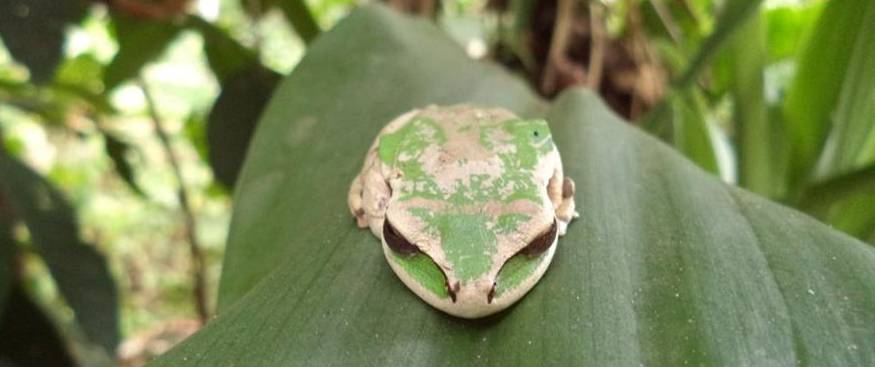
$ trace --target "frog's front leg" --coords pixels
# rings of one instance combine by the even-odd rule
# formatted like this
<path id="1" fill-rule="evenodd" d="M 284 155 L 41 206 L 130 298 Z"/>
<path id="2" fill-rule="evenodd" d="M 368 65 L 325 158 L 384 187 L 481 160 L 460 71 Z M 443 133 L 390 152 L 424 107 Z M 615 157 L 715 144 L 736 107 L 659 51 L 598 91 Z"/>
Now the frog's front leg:
<path id="1" fill-rule="evenodd" d="M 382 173 L 381 164 L 378 158 L 376 149 L 372 147 L 367 154 L 364 167 L 358 176 L 352 182 L 348 196 L 348 203 L 350 211 L 355 218 L 357 225 L 362 228 L 369 227 L 374 235 L 381 239 L 382 235 L 382 228 L 386 210 L 391 193 L 391 189 Z"/>
<path id="2" fill-rule="evenodd" d="M 558 224 L 558 231 L 560 236 L 565 235 L 568 225 L 572 219 L 579 216 L 575 209 L 575 200 L 574 202 L 575 186 L 574 182 L 571 178 L 563 176 L 562 167 L 557 167 L 548 183 L 547 191 L 554 207 Z"/>

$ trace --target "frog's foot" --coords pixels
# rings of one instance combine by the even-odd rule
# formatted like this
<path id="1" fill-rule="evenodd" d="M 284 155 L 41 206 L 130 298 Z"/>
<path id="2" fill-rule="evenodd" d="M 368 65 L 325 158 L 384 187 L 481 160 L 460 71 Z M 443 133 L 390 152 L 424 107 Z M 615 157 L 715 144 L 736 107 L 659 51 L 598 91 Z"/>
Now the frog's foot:
<path id="1" fill-rule="evenodd" d="M 574 181 L 568 177 L 564 177 L 562 187 L 562 193 L 560 202 L 556 210 L 556 216 L 558 220 L 558 228 L 560 236 L 565 234 L 569 223 L 575 218 L 579 216 L 575 209 L 575 200 L 574 202 L 575 186 Z"/>
<path id="2" fill-rule="evenodd" d="M 360 228 L 364 228 L 369 226 L 368 220 L 364 209 L 362 196 L 363 192 L 363 185 L 361 175 L 357 175 L 351 185 L 348 195 L 348 204 L 351 214 L 355 217 L 356 225 Z"/>

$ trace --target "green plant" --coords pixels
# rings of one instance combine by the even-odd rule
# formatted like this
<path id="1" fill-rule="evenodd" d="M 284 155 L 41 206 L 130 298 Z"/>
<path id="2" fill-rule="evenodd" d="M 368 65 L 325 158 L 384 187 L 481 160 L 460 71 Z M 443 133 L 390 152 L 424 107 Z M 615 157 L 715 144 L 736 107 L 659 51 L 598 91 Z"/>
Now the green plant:
<path id="1" fill-rule="evenodd" d="M 401 364 L 510 363 L 683 365 L 687 364 L 874 365 L 875 284 L 873 248 L 776 203 L 794 207 L 864 241 L 875 242 L 875 108 L 870 102 L 875 94 L 875 3 L 863 0 L 779 4 L 757 1 L 473 1 L 387 0 L 391 7 L 427 17 L 416 21 L 376 5 L 366 6 L 323 35 L 349 0 L 218 0 L 216 16 L 187 0 L 0 0 L 0 201 L 0 365 L 109 365 L 120 339 L 163 317 L 212 318 L 211 265 L 220 257 L 225 222 L 210 219 L 212 206 L 227 210 L 229 190 L 234 190 L 234 214 L 218 297 L 218 319 L 153 365 Z M 581 216 L 561 243 L 556 262 L 538 287 L 510 311 L 479 321 L 454 320 L 422 304 L 391 275 L 372 236 L 354 228 L 344 206 L 345 191 L 377 129 L 400 112 L 427 104 L 461 102 L 504 106 L 524 116 L 545 116 L 552 122 L 567 169 L 579 184 Z M 29 124 L 73 142 L 59 149 L 62 157 L 97 147 L 97 157 L 86 164 L 48 167 L 33 155 L 42 148 L 17 130 Z M 181 261 L 182 282 L 152 257 L 144 267 L 172 285 L 153 295 L 141 290 L 142 262 L 150 250 Z M 155 68 L 183 61 L 199 62 L 200 84 L 175 90 Z M 95 190 L 122 197 L 112 219 L 89 216 Z M 140 297 L 187 310 L 145 316 L 130 299 Z M 674 151 L 610 112 L 609 107 L 673 147 Z M 717 181 L 699 168 L 768 199 Z M 81 32 L 94 46 L 81 48 Z"/>
<path id="2" fill-rule="evenodd" d="M 873 363 L 873 321 L 875 252 L 872 247 L 833 230 L 803 214 L 716 180 L 658 141 L 625 124 L 588 91 L 570 90 L 548 105 L 503 70 L 467 59 L 459 48 L 426 21 L 408 19 L 380 6 L 361 8 L 314 43 L 297 69 L 279 86 L 260 124 L 237 187 L 235 212 L 224 265 L 217 320 L 149 366 L 224 365 L 271 366 L 305 364 L 439 365 L 458 364 L 657 365 L 822 364 L 865 365 Z M 555 262 L 539 285 L 516 306 L 494 317 L 472 321 L 445 316 L 422 303 L 394 278 L 371 234 L 356 228 L 346 213 L 345 192 L 372 137 L 389 118 L 422 104 L 461 102 L 505 106 L 525 116 L 547 116 L 570 176 L 577 180 L 581 217 L 560 242 Z"/>
<path id="3" fill-rule="evenodd" d="M 179 215 L 184 240 L 146 238 L 144 242 L 157 249 L 164 241 L 186 245 L 191 259 L 190 287 L 195 312 L 176 311 L 175 317 L 186 317 L 193 312 L 203 322 L 210 316 L 209 271 L 213 251 L 204 242 L 204 206 L 228 200 L 225 190 L 215 184 L 206 188 L 191 180 L 193 160 L 202 159 L 212 165 L 217 181 L 231 189 L 258 115 L 280 75 L 263 65 L 258 49 L 242 45 L 218 20 L 209 21 L 185 10 L 184 1 L 145 2 L 135 1 L 35 1 L 1 0 L 0 9 L 0 77 L 0 236 L 0 311 L 5 304 L 33 317 L 20 319 L 6 312 L 0 333 L 14 339 L 0 346 L 0 362 L 21 365 L 104 365 L 115 359 L 121 333 L 128 334 L 144 323 L 142 314 L 131 316 L 131 290 L 142 286 L 142 270 L 130 265 L 119 271 L 119 262 L 136 266 L 143 249 L 118 251 L 137 234 L 118 240 L 117 227 L 134 216 L 147 237 L 154 213 Z M 204 40 L 206 64 L 222 91 L 215 102 L 188 112 L 183 135 L 173 126 L 179 117 L 169 114 L 158 100 L 165 91 L 154 92 L 156 82 L 146 76 L 147 67 L 164 58 L 175 43 L 193 33 Z M 60 153 L 83 158 L 82 164 L 34 165 L 33 156 L 51 153 L 25 145 L 33 143 L 12 130 L 33 123 L 62 141 L 71 137 L 78 149 Z M 139 215 L 128 215 L 120 210 L 99 230 L 79 222 L 93 222 L 87 207 L 95 203 L 93 192 L 108 189 L 112 200 L 125 203 Z M 167 209 L 152 178 L 162 163 L 148 162 L 145 140 L 155 141 L 172 174 L 171 187 L 176 196 Z M 117 91 L 134 86 L 144 98 L 145 106 L 135 112 L 150 122 L 148 138 L 138 140 L 128 132 L 137 129 L 129 108 L 118 102 Z M 293 24 L 309 39 L 319 34 L 315 19 L 307 13 L 295 13 Z M 104 31 L 108 39 L 91 38 L 92 47 L 75 46 L 76 38 Z M 94 159 L 83 153 L 96 141 L 103 155 Z M 106 43 L 117 43 L 118 49 L 114 54 L 104 55 Z M 19 334 L 32 322 L 35 326 L 31 339 Z M 117 177 L 106 177 L 103 158 Z M 21 353 L 16 351 L 55 351 L 46 355 Z M 193 159 L 186 149 L 192 146 L 199 148 Z M 111 181 L 119 177 L 130 192 Z M 164 233 L 173 236 L 175 229 L 165 225 Z M 119 307 L 129 312 L 119 319 Z M 164 293 L 160 301 L 173 304 Z M 278 5 L 266 3 L 263 12 Z"/>
<path id="4" fill-rule="evenodd" d="M 875 213 L 868 209 L 875 186 L 871 172 L 875 159 L 875 125 L 871 103 L 864 103 L 875 95 L 875 68 L 872 44 L 875 5 L 867 1 L 849 1 L 807 4 L 801 7 L 780 7 L 757 12 L 759 1 L 728 2 L 717 22 L 715 30 L 689 64 L 682 72 L 665 102 L 644 120 L 644 124 L 704 168 L 725 177 L 737 171 L 737 182 L 742 187 L 803 210 L 863 240 L 875 241 Z M 730 152 L 731 161 L 720 168 L 715 162 L 721 150 Z M 730 113 L 720 116 L 720 104 L 731 106 Z M 715 68 L 707 69 L 707 59 L 716 59 Z M 721 137 L 728 137 L 732 148 L 721 144 Z"/>

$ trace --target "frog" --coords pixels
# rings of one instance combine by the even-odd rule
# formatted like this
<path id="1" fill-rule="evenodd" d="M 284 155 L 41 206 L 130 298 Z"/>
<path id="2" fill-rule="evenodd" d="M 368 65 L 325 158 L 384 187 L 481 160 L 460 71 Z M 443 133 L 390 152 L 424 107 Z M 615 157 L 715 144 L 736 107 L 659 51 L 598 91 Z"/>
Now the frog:
<path id="1" fill-rule="evenodd" d="M 492 315 L 516 303 L 538 283 L 551 263 L 558 246 L 558 238 L 565 235 L 571 221 L 579 215 L 575 209 L 575 184 L 571 178 L 564 176 L 562 162 L 546 119 L 522 119 L 505 108 L 461 104 L 444 106 L 432 105 L 403 113 L 383 127 L 366 153 L 362 169 L 349 185 L 348 205 L 358 227 L 367 228 L 380 240 L 383 256 L 393 272 L 414 294 L 435 308 L 456 317 L 471 319 Z"/>

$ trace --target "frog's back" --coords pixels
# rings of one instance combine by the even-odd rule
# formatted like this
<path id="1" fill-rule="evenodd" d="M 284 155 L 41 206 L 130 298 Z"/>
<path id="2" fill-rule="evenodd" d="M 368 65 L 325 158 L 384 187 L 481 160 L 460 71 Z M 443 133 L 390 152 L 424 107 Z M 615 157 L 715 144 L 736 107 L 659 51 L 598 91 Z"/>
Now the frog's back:
<path id="1" fill-rule="evenodd" d="M 379 155 L 381 160 L 400 173 L 393 184 L 393 189 L 399 189 L 406 199 L 417 197 L 433 200 L 450 200 L 464 202 L 507 201 L 514 198 L 527 197 L 535 199 L 537 195 L 532 191 L 537 185 L 534 169 L 539 158 L 554 149 L 546 123 L 542 120 L 523 120 L 504 109 L 482 109 L 464 105 L 446 107 L 431 107 L 422 110 L 382 136 L 379 142 Z"/>

